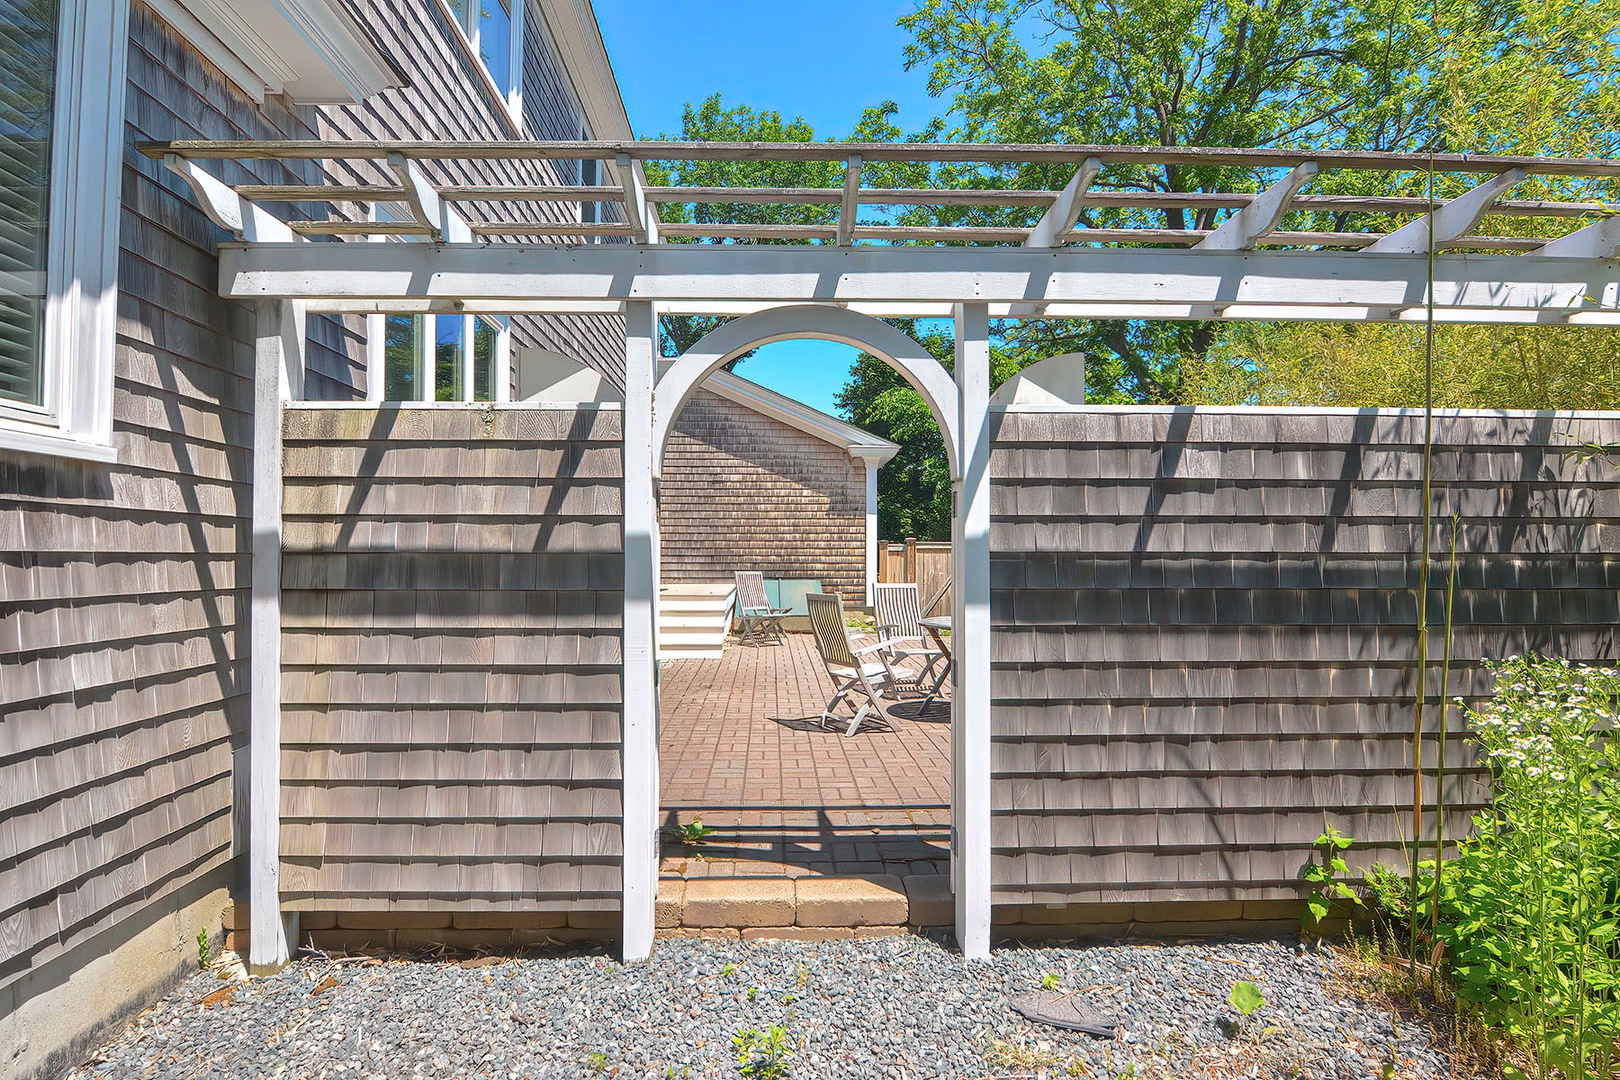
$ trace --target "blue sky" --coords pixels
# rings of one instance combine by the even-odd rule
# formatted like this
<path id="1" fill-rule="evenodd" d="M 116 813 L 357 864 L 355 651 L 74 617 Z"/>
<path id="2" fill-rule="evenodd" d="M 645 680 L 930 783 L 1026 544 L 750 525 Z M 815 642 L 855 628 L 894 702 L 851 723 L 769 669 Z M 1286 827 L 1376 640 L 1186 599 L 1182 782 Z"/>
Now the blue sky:
<path id="1" fill-rule="evenodd" d="M 904 71 L 902 51 L 909 38 L 894 22 L 915 5 L 891 0 L 821 0 L 813 6 L 776 0 L 595 0 L 594 6 L 635 134 L 642 137 L 679 133 L 682 108 L 719 91 L 727 105 L 746 104 L 757 110 L 779 110 L 786 118 L 805 117 L 821 137 L 847 136 L 866 107 L 892 99 L 900 105 L 899 124 L 906 132 L 918 129 L 939 112 L 941 103 L 927 95 L 924 70 Z M 831 343 L 800 341 L 767 345 L 736 372 L 823 411 L 833 412 L 833 398 L 846 379 L 856 351 Z"/>

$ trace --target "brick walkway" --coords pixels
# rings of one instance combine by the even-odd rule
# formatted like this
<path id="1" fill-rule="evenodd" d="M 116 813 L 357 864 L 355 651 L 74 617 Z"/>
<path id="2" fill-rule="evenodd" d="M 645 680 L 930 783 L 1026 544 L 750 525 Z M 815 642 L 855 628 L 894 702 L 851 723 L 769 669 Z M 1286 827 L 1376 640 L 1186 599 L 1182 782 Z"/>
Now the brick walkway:
<path id="1" fill-rule="evenodd" d="M 810 634 L 788 634 L 783 645 L 754 648 L 728 642 L 722 659 L 665 661 L 661 666 L 660 768 L 666 824 L 687 823 L 698 815 L 718 833 L 700 849 L 666 844 L 665 873 L 685 877 L 943 872 L 949 821 L 950 724 L 948 704 L 938 702 L 922 713 L 920 698 L 891 704 L 888 722 L 866 720 L 853 738 L 819 725 L 820 712 L 831 689 Z"/>

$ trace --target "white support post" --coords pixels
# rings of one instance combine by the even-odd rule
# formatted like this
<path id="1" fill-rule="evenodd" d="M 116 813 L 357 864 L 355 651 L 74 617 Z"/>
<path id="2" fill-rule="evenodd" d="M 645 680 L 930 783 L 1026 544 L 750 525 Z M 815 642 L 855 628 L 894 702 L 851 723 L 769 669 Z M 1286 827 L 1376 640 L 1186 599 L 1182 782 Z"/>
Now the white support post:
<path id="1" fill-rule="evenodd" d="M 622 806 L 623 819 L 622 946 L 625 961 L 648 958 L 653 945 L 658 867 L 657 822 L 658 813 L 656 612 L 657 566 L 657 514 L 653 481 L 653 396 L 658 348 L 658 323 L 654 306 L 645 300 L 626 304 L 626 387 L 623 411 L 624 445 L 624 550 Z"/>
<path id="2" fill-rule="evenodd" d="M 477 319 L 474 315 L 462 316 L 461 327 L 462 340 L 461 349 L 461 388 L 460 401 L 469 403 L 476 400 L 475 383 L 476 385 L 475 340 L 477 328 Z"/>
<path id="3" fill-rule="evenodd" d="M 1084 196 L 1102 167 L 1101 159 L 1089 157 L 1068 182 L 1025 240 L 1024 246 L 1032 248 L 1046 248 L 1061 247 L 1065 239 L 1076 223 L 1081 212 Z"/>
<path id="4" fill-rule="evenodd" d="M 511 4 L 508 67 L 510 85 L 507 91 L 507 108 L 514 122 L 521 128 L 523 124 L 523 92 L 526 30 L 525 19 L 527 0 L 516 0 Z"/>
<path id="5" fill-rule="evenodd" d="M 280 763 L 281 737 L 281 562 L 282 540 L 282 404 L 303 390 L 304 314 L 298 304 L 282 301 L 261 301 L 255 306 L 256 330 L 254 387 L 249 700 L 250 714 L 249 757 L 248 860 L 250 930 L 248 967 L 257 974 L 277 970 L 289 960 L 289 938 L 297 938 L 282 916 L 279 895 Z"/>
<path id="6" fill-rule="evenodd" d="M 1502 195 L 1525 179 L 1527 171 L 1515 167 L 1499 174 L 1471 189 L 1464 194 L 1439 204 L 1432 213 L 1426 214 L 1389 233 L 1361 251 L 1370 253 L 1426 253 L 1432 245 L 1437 247 L 1462 237 L 1470 231 Z"/>
<path id="7" fill-rule="evenodd" d="M 859 193 L 863 163 L 860 155 L 851 154 L 846 161 L 846 174 L 836 229 L 836 244 L 840 247 L 852 246 L 854 229 L 858 221 L 859 201 Z"/>
<path id="8" fill-rule="evenodd" d="M 991 818 L 990 567 L 989 530 L 990 523 L 989 328 L 986 304 L 958 304 L 955 311 L 956 377 L 958 386 L 961 478 L 957 486 L 953 524 L 953 623 L 954 699 L 952 768 L 955 917 L 957 939 L 967 959 L 981 959 L 989 956 L 991 917 Z"/>
<path id="9" fill-rule="evenodd" d="M 1196 245 L 1194 249 L 1213 250 L 1248 250 L 1276 228 L 1286 214 L 1298 190 L 1318 173 L 1318 165 L 1313 162 L 1304 162 L 1292 170 L 1287 176 L 1261 193 L 1253 202 L 1230 215 L 1223 223 Z"/>
<path id="10" fill-rule="evenodd" d="M 875 605 L 875 588 L 878 572 L 878 476 L 880 465 L 873 457 L 863 458 L 866 473 L 865 544 L 866 603 L 868 607 Z"/>

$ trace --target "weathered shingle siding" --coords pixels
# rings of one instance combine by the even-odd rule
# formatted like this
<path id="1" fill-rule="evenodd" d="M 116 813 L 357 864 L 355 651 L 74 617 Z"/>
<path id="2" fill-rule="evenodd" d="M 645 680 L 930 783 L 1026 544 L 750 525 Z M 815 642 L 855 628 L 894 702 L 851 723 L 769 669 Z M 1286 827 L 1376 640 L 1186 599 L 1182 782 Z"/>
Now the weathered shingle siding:
<path id="1" fill-rule="evenodd" d="M 233 755 L 245 740 L 245 641 L 250 487 L 251 315 L 218 299 L 213 230 L 161 165 L 126 150 L 122 175 L 114 437 L 120 460 L 115 466 L 78 465 L 42 456 L 0 454 L 0 986 L 228 862 L 232 854 Z M 262 111 L 240 96 L 138 4 L 131 22 L 125 144 L 139 139 L 303 136 L 309 133 L 285 110 Z M 266 179 L 286 177 L 272 165 Z"/>
<path id="2" fill-rule="evenodd" d="M 865 601 L 865 466 L 847 451 L 707 391 L 698 390 L 679 415 L 666 447 L 660 497 L 661 569 L 664 582 L 725 582 L 739 570 L 759 570 L 771 578 L 815 579 L 855 604 Z"/>
<path id="3" fill-rule="evenodd" d="M 1008 413 L 998 421 L 993 458 L 992 565 L 995 895 L 999 903 L 1281 899 L 1300 896 L 1296 880 L 1313 840 L 1328 822 L 1355 838 L 1357 862 L 1401 860 L 1400 838 L 1411 835 L 1411 739 L 1422 415 L 1159 412 L 1138 414 L 1092 410 L 1072 413 Z M 1452 693 L 1472 697 L 1490 688 L 1480 660 L 1543 650 L 1578 660 L 1614 660 L 1620 584 L 1620 477 L 1608 463 L 1578 463 L 1568 455 L 1574 442 L 1620 440 L 1620 419 L 1470 415 L 1436 421 L 1434 551 L 1442 563 L 1453 508 L 1463 513 Z M 1478 773 L 1463 771 L 1447 785 L 1452 806 L 1474 807 L 1485 793 Z M 1469 764 L 1461 740 L 1452 743 L 1450 766 Z M 1437 688 L 1440 632 L 1430 640 Z"/>
<path id="4" fill-rule="evenodd" d="M 617 411 L 441 409 L 289 409 L 286 420 L 282 888 L 286 906 L 309 910 L 618 908 L 620 881 L 620 761 L 622 581 L 622 424 Z"/>

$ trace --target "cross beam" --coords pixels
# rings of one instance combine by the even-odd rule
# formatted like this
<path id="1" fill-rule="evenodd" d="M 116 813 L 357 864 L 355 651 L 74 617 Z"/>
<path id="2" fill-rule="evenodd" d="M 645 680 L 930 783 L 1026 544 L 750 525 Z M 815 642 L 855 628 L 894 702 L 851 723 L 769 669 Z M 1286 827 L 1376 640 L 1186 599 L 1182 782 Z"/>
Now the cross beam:
<path id="1" fill-rule="evenodd" d="M 936 314 L 944 304 L 985 303 L 1006 313 L 1013 306 L 1045 302 L 1052 317 L 1100 317 L 1068 312 L 1073 305 L 1135 308 L 1169 318 L 1228 318 L 1244 307 L 1309 308 L 1315 317 L 1362 321 L 1369 311 L 1397 311 L 1427 304 L 1428 255 L 1329 251 L 1257 251 L 1229 252 L 1091 248 L 1068 249 L 877 247 L 791 247 L 708 245 L 541 247 L 516 244 L 264 244 L 221 246 L 221 293 L 233 299 L 312 299 L 327 309 L 386 310 L 388 304 L 448 305 L 458 310 L 521 311 L 534 303 L 555 311 L 602 311 L 602 304 L 649 300 L 697 311 L 738 305 L 813 302 L 884 306 L 891 316 Z M 1493 321 L 1533 322 L 1579 314 L 1613 316 L 1620 312 L 1620 265 L 1609 259 L 1457 254 L 1434 257 L 1436 309 L 1494 313 Z"/>

